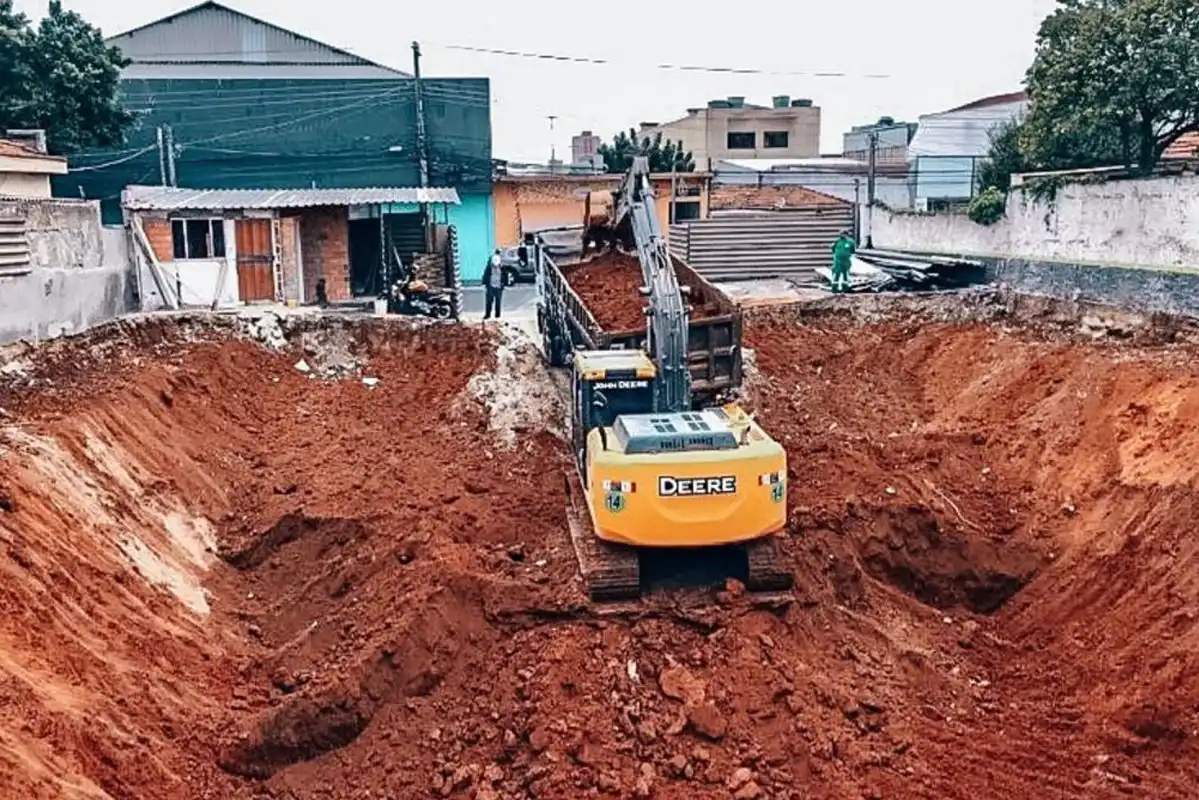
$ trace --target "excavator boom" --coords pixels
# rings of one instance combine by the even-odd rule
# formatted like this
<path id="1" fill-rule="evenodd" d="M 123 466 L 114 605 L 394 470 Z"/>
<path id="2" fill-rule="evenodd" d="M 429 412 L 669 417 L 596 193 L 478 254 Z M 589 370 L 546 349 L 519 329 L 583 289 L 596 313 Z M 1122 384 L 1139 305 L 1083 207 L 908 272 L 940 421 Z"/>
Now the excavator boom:
<path id="1" fill-rule="evenodd" d="M 660 389 L 656 411 L 669 413 L 691 410 L 690 377 L 686 361 L 689 320 L 683 289 L 678 282 L 659 223 L 655 198 L 650 179 L 648 157 L 636 157 L 624 180 L 615 209 L 614 226 L 619 232 L 627 222 L 636 249 L 648 302 L 648 349 L 659 370 Z"/>

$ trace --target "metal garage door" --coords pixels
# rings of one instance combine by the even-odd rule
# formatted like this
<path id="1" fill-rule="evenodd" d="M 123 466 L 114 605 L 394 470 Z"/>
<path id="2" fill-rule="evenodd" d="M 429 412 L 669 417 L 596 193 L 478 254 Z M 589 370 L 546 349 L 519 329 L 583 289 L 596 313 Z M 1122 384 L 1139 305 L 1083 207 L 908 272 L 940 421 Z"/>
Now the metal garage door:
<path id="1" fill-rule="evenodd" d="M 708 279 L 715 280 L 785 277 L 806 282 L 815 280 L 815 268 L 829 265 L 831 258 L 831 248 L 840 231 L 853 228 L 854 217 L 852 207 L 822 207 L 742 216 L 719 217 L 671 226 L 670 249 Z"/>

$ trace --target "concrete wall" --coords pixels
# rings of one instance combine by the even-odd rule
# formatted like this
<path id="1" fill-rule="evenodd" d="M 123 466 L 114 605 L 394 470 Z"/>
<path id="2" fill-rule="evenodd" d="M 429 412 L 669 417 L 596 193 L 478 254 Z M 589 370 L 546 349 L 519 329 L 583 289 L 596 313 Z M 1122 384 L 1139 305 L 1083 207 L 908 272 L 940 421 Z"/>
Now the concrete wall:
<path id="1" fill-rule="evenodd" d="M 42 199 L 51 198 L 51 193 L 50 175 L 18 172 L 12 172 L 0 170 L 0 196 L 36 199 Z"/>
<path id="2" fill-rule="evenodd" d="M 79 332 L 128 311 L 131 301 L 128 253 L 123 230 L 105 229 L 100 225 L 99 203 L 73 200 L 21 200 L 0 202 L 0 216 L 25 218 L 30 255 L 29 269 L 0 276 L 0 344 L 24 339 L 34 341 Z"/>
<path id="3" fill-rule="evenodd" d="M 1090 299 L 1144 310 L 1199 314 L 1199 178 L 1191 176 L 1063 185 L 1052 202 L 1037 202 L 1026 190 L 1014 189 L 1008 199 L 1006 216 L 993 226 L 977 225 L 964 214 L 892 214 L 876 211 L 874 218 L 874 245 L 882 249 L 967 256 L 984 259 L 993 266 L 996 278 L 1022 291 L 1060 297 Z"/>
<path id="4" fill-rule="evenodd" d="M 459 191 L 460 204 L 431 208 L 430 213 L 438 223 L 456 226 L 459 244 L 459 260 L 463 280 L 467 282 L 479 281 L 488 258 L 496 247 L 497 218 L 493 193 Z M 419 212 L 419 204 L 391 204 L 385 208 L 385 212 L 394 214 Z"/>

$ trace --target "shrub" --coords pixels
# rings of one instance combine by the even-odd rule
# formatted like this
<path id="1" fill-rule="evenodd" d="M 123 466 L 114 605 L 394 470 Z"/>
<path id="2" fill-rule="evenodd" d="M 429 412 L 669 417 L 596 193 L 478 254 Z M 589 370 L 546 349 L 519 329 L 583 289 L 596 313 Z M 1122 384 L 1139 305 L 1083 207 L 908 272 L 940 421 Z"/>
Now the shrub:
<path id="1" fill-rule="evenodd" d="M 978 224 L 986 226 L 992 225 L 999 221 L 1005 213 L 1007 195 L 997 188 L 992 186 L 985 189 L 970 201 L 967 212 L 970 219 Z"/>

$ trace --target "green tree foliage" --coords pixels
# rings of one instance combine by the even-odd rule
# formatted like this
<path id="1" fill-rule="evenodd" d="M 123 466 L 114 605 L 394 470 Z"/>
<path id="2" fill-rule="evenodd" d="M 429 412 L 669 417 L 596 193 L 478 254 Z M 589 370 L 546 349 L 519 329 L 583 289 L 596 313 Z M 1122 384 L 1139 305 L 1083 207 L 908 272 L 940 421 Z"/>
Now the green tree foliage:
<path id="1" fill-rule="evenodd" d="M 51 0 L 47 16 L 34 28 L 25 16 L 14 12 L 12 0 L 0 0 L 0 128 L 38 128 L 46 130 L 49 151 L 60 154 L 71 153 L 90 146 L 109 147 L 123 143 L 124 132 L 135 118 L 119 104 L 117 91 L 121 69 L 129 63 L 118 49 L 106 45 L 101 32 L 76 13 L 63 8 L 60 0 Z"/>
<path id="2" fill-rule="evenodd" d="M 1121 163 L 1146 175 L 1152 170 L 1167 147 L 1182 134 L 1199 129 L 1199 5 L 1193 0 L 1059 0 L 1059 8 L 1044 20 L 1038 33 L 1036 56 L 1027 76 L 1030 110 L 1023 137 L 1024 150 L 1034 164 L 1048 168 L 1067 160 L 1071 166 L 1084 166 L 1078 161 Z"/>
<path id="3" fill-rule="evenodd" d="M 635 156 L 648 156 L 649 164 L 651 172 L 694 172 L 695 166 L 691 152 L 683 150 L 681 142 L 676 143 L 669 139 L 664 139 L 660 131 L 652 136 L 641 137 L 631 128 L 627 133 L 621 132 L 614 137 L 611 145 L 605 143 L 600 145 L 599 152 L 604 161 L 606 173 L 625 173 L 631 166 Z"/>
<path id="4" fill-rule="evenodd" d="M 1023 127 L 1020 121 L 1012 120 L 1001 125 L 990 133 L 990 146 L 987 158 L 980 166 L 978 174 L 978 188 L 980 192 L 993 188 L 1005 193 L 1010 189 L 1012 175 L 1029 169 L 1030 165 L 1021 145 Z"/>
<path id="5" fill-rule="evenodd" d="M 991 132 L 989 154 L 979 167 L 977 189 L 981 191 L 993 187 L 1005 193 L 1010 190 L 1011 176 L 1016 173 L 1052 170 L 1083 169 L 1124 163 L 1119 137 L 1107 129 L 1072 131 L 1061 131 L 1049 142 L 1053 147 L 1039 147 L 1029 119 L 1008 121 Z"/>

